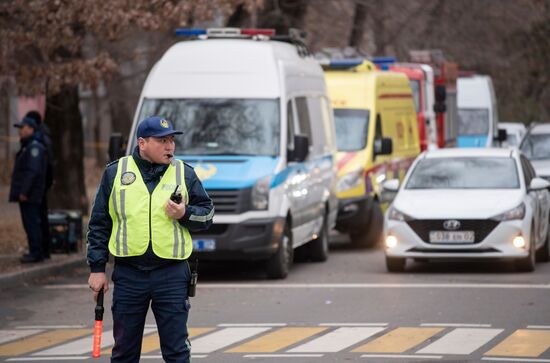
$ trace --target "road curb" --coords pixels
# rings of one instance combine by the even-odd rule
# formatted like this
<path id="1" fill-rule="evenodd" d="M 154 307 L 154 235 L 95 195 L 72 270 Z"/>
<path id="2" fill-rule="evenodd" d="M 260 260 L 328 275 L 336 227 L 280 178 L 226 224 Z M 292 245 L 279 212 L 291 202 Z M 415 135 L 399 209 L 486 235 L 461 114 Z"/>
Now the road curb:
<path id="1" fill-rule="evenodd" d="M 53 262 L 48 262 L 19 271 L 4 274 L 0 274 L 0 290 L 3 290 L 18 286 L 25 284 L 31 284 L 37 279 L 61 273 L 73 268 L 81 266 L 86 266 L 86 256 L 82 254 L 71 256 L 59 261 Z"/>

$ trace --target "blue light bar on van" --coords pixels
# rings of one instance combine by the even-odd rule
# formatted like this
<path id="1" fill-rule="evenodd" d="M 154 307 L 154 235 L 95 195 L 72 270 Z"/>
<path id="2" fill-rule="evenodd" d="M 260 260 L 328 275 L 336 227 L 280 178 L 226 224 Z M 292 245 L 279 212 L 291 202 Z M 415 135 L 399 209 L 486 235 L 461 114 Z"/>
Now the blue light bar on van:
<path id="1" fill-rule="evenodd" d="M 344 59 L 340 60 L 331 60 L 328 66 L 330 68 L 343 69 L 348 68 L 352 68 L 360 65 L 365 61 L 362 59 Z"/>
<path id="2" fill-rule="evenodd" d="M 393 57 L 375 57 L 371 59 L 372 62 L 382 70 L 389 70 L 389 66 L 396 63 L 396 59 Z"/>
<path id="3" fill-rule="evenodd" d="M 176 36 L 189 36 L 187 37 L 194 36 L 204 35 L 208 34 L 206 29 L 186 28 L 177 28 L 175 32 Z"/>

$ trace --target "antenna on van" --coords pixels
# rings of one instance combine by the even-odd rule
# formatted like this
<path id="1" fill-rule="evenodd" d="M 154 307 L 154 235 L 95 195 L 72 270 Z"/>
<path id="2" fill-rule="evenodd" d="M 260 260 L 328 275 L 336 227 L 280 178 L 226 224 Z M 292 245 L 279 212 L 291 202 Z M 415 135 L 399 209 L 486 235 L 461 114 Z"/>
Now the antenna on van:
<path id="1" fill-rule="evenodd" d="M 288 35 L 274 35 L 271 39 L 278 41 L 287 42 L 292 44 L 296 46 L 299 56 L 304 57 L 311 56 L 312 54 L 305 43 L 305 38 L 308 34 L 304 31 L 296 28 L 289 28 Z"/>

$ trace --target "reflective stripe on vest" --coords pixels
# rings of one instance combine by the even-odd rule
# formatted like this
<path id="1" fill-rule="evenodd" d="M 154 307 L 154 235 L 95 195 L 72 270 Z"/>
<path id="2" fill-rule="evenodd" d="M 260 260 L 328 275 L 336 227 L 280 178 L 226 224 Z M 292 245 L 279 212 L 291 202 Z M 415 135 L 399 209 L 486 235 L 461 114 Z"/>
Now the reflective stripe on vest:
<path id="1" fill-rule="evenodd" d="M 129 156 L 120 159 L 109 201 L 109 212 L 113 222 L 109 245 L 109 250 L 114 256 L 121 257 L 138 256 L 144 254 L 151 240 L 154 253 L 161 258 L 172 259 L 187 259 L 192 251 L 192 241 L 189 231 L 177 221 L 170 218 L 165 214 L 165 205 L 177 186 L 182 195 L 184 204 L 188 199 L 187 190 L 184 180 L 184 165 L 182 161 L 176 160 L 170 164 L 152 194 L 150 194 L 133 157 Z"/>

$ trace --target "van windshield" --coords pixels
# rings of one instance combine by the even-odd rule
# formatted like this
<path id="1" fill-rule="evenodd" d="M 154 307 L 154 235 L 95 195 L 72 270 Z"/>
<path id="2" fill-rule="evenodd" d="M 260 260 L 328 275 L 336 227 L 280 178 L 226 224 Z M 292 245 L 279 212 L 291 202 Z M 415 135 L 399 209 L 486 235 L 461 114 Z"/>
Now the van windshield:
<path id="1" fill-rule="evenodd" d="M 338 151 L 356 151 L 364 148 L 367 142 L 369 118 L 369 110 L 359 109 L 334 109 L 335 127 Z"/>
<path id="2" fill-rule="evenodd" d="M 550 159 L 550 133 L 546 134 L 531 134 L 526 137 L 524 141 L 521 145 L 521 151 L 531 160 Z"/>
<path id="3" fill-rule="evenodd" d="M 459 122 L 459 135 L 465 136 L 468 135 L 487 135 L 489 131 L 489 109 L 468 109 L 462 108 L 458 110 Z"/>
<path id="4" fill-rule="evenodd" d="M 145 99 L 140 110 L 139 120 L 154 115 L 161 115 L 173 122 L 175 129 L 183 131 L 183 135 L 176 136 L 176 153 L 191 155 L 244 155 L 275 156 L 279 154 L 280 127 L 279 116 L 279 103 L 277 99 Z"/>

